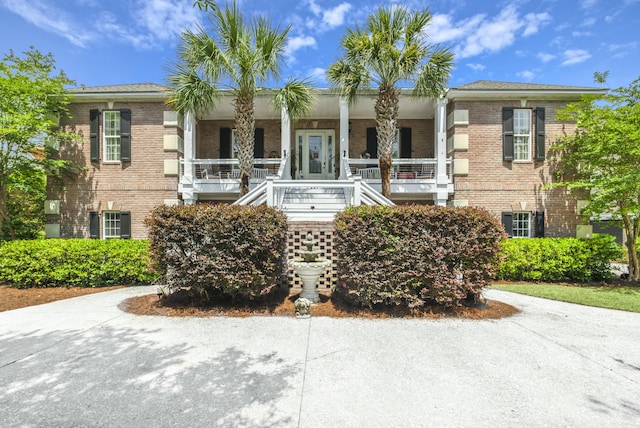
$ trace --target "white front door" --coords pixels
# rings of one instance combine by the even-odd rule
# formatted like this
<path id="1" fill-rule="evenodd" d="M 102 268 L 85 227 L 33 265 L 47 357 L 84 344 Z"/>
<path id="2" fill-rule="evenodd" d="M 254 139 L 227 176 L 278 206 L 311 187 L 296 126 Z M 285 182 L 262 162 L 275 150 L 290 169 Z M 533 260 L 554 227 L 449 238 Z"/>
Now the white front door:
<path id="1" fill-rule="evenodd" d="M 297 149 L 296 164 L 297 178 L 312 180 L 335 179 L 334 164 L 334 130 L 296 130 Z"/>

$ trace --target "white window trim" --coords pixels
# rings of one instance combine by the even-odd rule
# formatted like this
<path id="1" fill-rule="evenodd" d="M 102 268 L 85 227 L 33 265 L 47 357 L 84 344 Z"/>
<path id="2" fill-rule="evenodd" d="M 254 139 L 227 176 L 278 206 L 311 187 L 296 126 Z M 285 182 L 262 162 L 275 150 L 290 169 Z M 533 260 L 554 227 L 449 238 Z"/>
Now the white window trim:
<path id="1" fill-rule="evenodd" d="M 121 237 L 121 224 L 120 211 L 102 211 L 102 236 L 106 239 L 117 239 Z M 117 226 L 118 235 L 107 235 L 107 226 L 106 224 L 108 215 L 117 213 L 117 221 L 118 227 Z"/>
<path id="2" fill-rule="evenodd" d="M 513 134 L 514 147 L 513 154 L 514 158 L 513 162 L 526 163 L 532 163 L 532 121 L 533 121 L 531 109 L 520 109 L 514 108 L 514 136 Z M 529 120 L 528 134 L 520 134 L 516 133 L 516 118 L 519 111 L 527 112 Z M 517 159 L 516 156 L 518 152 L 516 149 L 516 141 L 518 137 L 527 137 L 527 149 L 526 151 L 527 155 L 527 159 Z"/>
<path id="3" fill-rule="evenodd" d="M 532 223 L 533 217 L 531 212 L 527 211 L 517 211 L 513 213 L 512 224 L 512 238 L 521 239 L 532 238 Z M 526 214 L 528 218 L 527 221 L 528 225 L 527 232 L 527 236 L 516 236 L 516 229 L 520 231 L 520 228 L 516 228 L 517 220 L 517 216 Z"/>
<path id="4" fill-rule="evenodd" d="M 102 129 L 103 147 L 103 163 L 112 163 L 114 164 L 121 163 L 121 141 L 120 128 L 117 129 L 117 135 L 106 135 L 107 125 L 107 118 L 111 113 L 115 113 L 118 117 L 118 121 L 122 120 L 120 119 L 120 110 L 105 110 L 103 113 L 103 125 Z M 117 160 L 108 159 L 108 138 L 118 138 L 119 155 Z"/>

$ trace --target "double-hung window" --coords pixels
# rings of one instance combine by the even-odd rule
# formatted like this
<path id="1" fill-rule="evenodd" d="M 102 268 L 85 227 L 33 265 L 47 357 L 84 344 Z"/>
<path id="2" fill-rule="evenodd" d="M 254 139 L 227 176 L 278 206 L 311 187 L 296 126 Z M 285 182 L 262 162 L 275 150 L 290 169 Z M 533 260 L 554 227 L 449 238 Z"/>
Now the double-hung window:
<path id="1" fill-rule="evenodd" d="M 93 109 L 89 111 L 90 123 L 90 156 L 91 162 L 98 162 L 102 161 L 108 163 L 131 162 L 131 109 L 111 110 L 106 110 L 101 112 L 97 109 Z"/>
<path id="2" fill-rule="evenodd" d="M 545 237 L 545 215 L 543 211 L 534 212 L 524 211 L 518 211 L 514 212 L 502 212 L 502 223 L 508 236 L 514 238 Z"/>
<path id="3" fill-rule="evenodd" d="M 127 239 L 131 238 L 131 211 L 118 211 L 112 210 L 110 211 L 104 211 L 100 212 L 96 211 L 91 211 L 89 214 L 89 236 L 95 239 L 106 238 L 104 239 L 115 238 L 120 238 Z"/>
<path id="4" fill-rule="evenodd" d="M 103 222 L 104 238 L 120 238 L 121 234 L 121 217 L 119 211 L 103 211 Z"/>
<path id="5" fill-rule="evenodd" d="M 104 111 L 103 115 L 104 119 L 104 158 L 106 162 L 116 162 L 121 160 L 121 134 L 120 111 Z"/>
<path id="6" fill-rule="evenodd" d="M 531 235 L 531 212 L 514 212 L 513 214 L 512 233 L 512 237 L 517 238 L 529 238 Z"/>
<path id="7" fill-rule="evenodd" d="M 514 109 L 514 136 L 514 161 L 531 161 L 531 110 L 527 109 Z"/>

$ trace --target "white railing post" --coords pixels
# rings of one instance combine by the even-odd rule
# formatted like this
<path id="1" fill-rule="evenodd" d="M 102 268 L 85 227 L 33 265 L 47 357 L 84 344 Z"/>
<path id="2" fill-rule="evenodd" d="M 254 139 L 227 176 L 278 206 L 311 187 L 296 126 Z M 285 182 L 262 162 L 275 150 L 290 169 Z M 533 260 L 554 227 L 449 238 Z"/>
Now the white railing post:
<path id="1" fill-rule="evenodd" d="M 447 150 L 446 143 L 446 108 L 448 100 L 444 95 L 437 100 L 435 119 L 436 121 L 436 140 L 435 144 L 436 162 L 436 205 L 441 206 L 445 206 L 448 198 L 448 190 L 449 178 L 447 175 L 447 159 L 446 154 Z"/>
<path id="2" fill-rule="evenodd" d="M 275 205 L 274 194 L 274 177 L 272 176 L 267 176 L 266 183 L 267 181 L 266 196 L 266 205 L 270 207 L 274 207 L 276 204 Z"/>
<path id="3" fill-rule="evenodd" d="M 354 176 L 353 179 L 354 184 L 353 199 L 353 206 L 360 206 L 361 204 L 362 188 L 361 184 L 362 178 L 358 176 Z"/>
<path id="4" fill-rule="evenodd" d="M 183 140 L 184 142 L 184 158 L 183 160 L 184 166 L 180 180 L 182 184 L 182 197 L 186 205 L 196 204 L 197 199 L 197 194 L 195 194 L 193 186 L 194 180 L 194 170 L 193 163 L 196 150 L 196 132 L 195 121 L 192 114 L 187 112 L 184 118 Z"/>

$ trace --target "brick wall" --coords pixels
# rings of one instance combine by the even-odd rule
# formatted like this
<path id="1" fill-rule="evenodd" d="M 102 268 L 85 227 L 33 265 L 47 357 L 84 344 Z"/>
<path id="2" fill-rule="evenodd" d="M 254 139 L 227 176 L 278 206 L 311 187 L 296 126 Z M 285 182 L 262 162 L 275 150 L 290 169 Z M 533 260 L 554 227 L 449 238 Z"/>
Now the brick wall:
<path id="1" fill-rule="evenodd" d="M 416 119 L 400 119 L 397 123 L 398 128 L 412 128 L 412 158 L 434 158 L 434 119 L 428 119 L 420 120 Z M 349 136 L 349 158 L 358 158 L 362 153 L 366 151 L 366 130 L 371 127 L 375 127 L 376 123 L 374 119 L 364 119 L 360 120 L 351 120 L 351 132 Z"/>
<path id="2" fill-rule="evenodd" d="M 131 108 L 131 162 L 117 163 L 90 162 L 89 121 L 89 109 L 108 110 L 107 103 L 77 103 L 70 106 L 71 119 L 63 120 L 60 125 L 77 133 L 78 139 L 74 144 L 62 143 L 59 153 L 60 157 L 73 160 L 74 164 L 80 171 L 78 177 L 58 179 L 49 178 L 47 185 L 47 199 L 60 200 L 60 215 L 47 215 L 47 223 L 60 223 L 61 237 L 89 237 L 89 211 L 122 210 L 131 212 L 132 239 L 146 238 L 146 231 L 142 222 L 153 207 L 163 204 L 166 199 L 177 199 L 178 176 L 164 176 L 164 159 L 179 159 L 179 152 L 164 152 L 164 136 L 181 133 L 177 127 L 164 127 L 163 122 L 163 111 L 167 109 L 162 102 L 130 103 L 113 103 L 113 109 Z M 101 138 L 101 159 L 103 156 L 103 138 Z"/>
<path id="3" fill-rule="evenodd" d="M 453 199 L 460 200 L 468 200 L 469 206 L 483 207 L 499 217 L 502 211 L 545 211 L 545 236 L 570 236 L 575 234 L 575 228 L 580 219 L 575 213 L 576 198 L 561 189 L 548 190 L 543 187 L 553 181 L 549 171 L 548 150 L 558 136 L 573 129 L 572 125 L 555 120 L 557 110 L 564 107 L 567 103 L 543 101 L 529 101 L 526 106 L 522 107 L 519 100 L 505 100 L 493 102 L 480 101 L 476 102 L 455 102 L 448 105 L 449 113 L 454 109 L 469 110 L 469 125 L 456 125 L 448 130 L 448 136 L 458 133 L 469 135 L 469 150 L 454 153 L 455 159 L 469 159 L 469 175 L 455 177 L 455 193 Z M 534 161 L 532 156 L 531 162 L 503 162 L 502 146 L 502 107 L 508 107 L 527 108 L 545 107 L 546 116 L 545 122 L 547 161 Z"/>
<path id="4" fill-rule="evenodd" d="M 333 260 L 333 236 L 334 226 L 332 222 L 290 222 L 288 229 L 287 254 L 287 260 L 299 256 L 298 250 L 306 248 L 301 244 L 306 238 L 307 234 L 311 232 L 317 247 L 320 251 L 320 256 L 326 258 Z M 337 273 L 335 260 L 330 269 L 319 277 L 318 290 L 330 290 L 332 286 L 336 284 L 337 280 Z M 299 277 L 294 273 L 293 269 L 288 268 L 287 280 L 287 284 L 290 289 L 297 290 L 301 289 L 302 283 Z"/>

